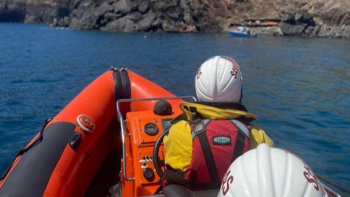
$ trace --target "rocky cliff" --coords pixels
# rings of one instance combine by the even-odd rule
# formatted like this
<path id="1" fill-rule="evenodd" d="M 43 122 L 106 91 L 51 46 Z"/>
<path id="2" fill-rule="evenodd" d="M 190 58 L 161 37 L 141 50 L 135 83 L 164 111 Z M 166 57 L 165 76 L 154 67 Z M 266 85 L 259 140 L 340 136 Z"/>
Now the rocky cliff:
<path id="1" fill-rule="evenodd" d="M 232 24 L 247 23 L 247 21 L 278 21 L 278 26 L 272 27 L 256 27 L 254 30 L 261 34 L 286 35 L 296 35 L 309 36 L 328 37 L 345 38 L 350 39 L 350 0 L 225 0 L 218 1 L 212 0 L 206 0 L 207 4 L 211 5 L 209 8 L 211 13 L 215 13 L 217 21 L 221 21 L 221 26 L 228 29 Z"/>
<path id="2" fill-rule="evenodd" d="M 37 23 L 51 23 L 55 18 L 59 18 L 63 17 L 68 16 L 70 12 L 73 8 L 70 4 L 70 0 L 0 0 L 0 22 L 14 22 Z"/>
<path id="3" fill-rule="evenodd" d="M 196 0 L 139 0 L 101 0 L 99 1 L 83 0 L 76 4 L 69 17 L 55 20 L 52 25 L 65 26 L 72 28 L 85 29 L 97 29 L 111 31 L 122 31 L 126 32 L 145 31 L 149 32 L 166 31 L 189 31 L 212 32 L 217 32 L 221 30 L 215 19 L 213 18 L 205 7 L 205 5 Z"/>
<path id="4" fill-rule="evenodd" d="M 0 0 L 0 22 L 47 23 L 54 27 L 67 27 L 79 29 L 96 29 L 110 31 L 117 31 L 132 32 L 136 31 L 159 32 L 218 32 L 232 28 L 236 25 L 241 24 L 251 25 L 259 34 L 282 35 L 295 35 L 329 37 L 350 38 L 350 1 L 346 0 L 160 0 L 45 0 Z M 277 24 L 273 26 L 260 25 L 267 21 Z"/>

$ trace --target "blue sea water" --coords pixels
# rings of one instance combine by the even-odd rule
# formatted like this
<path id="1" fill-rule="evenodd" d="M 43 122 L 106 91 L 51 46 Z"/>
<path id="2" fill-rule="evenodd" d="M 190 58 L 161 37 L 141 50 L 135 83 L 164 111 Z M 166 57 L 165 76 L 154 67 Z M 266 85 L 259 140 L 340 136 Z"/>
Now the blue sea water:
<path id="1" fill-rule="evenodd" d="M 275 142 L 276 146 L 290 150 L 304 159 L 318 176 L 342 187 L 350 190 L 350 55 L 350 40 L 318 39 L 294 37 L 260 37 L 256 39 L 231 38 L 228 34 L 172 34 L 150 33 L 123 33 L 92 31 L 82 31 L 67 29 L 53 29 L 44 25 L 0 24 L 0 174 L 5 170 L 19 149 L 23 148 L 40 129 L 44 119 L 54 116 L 87 85 L 98 76 L 111 67 L 127 68 L 159 84 L 177 95 L 194 95 L 194 76 L 201 63 L 211 56 L 219 54 L 234 57 L 241 67 L 244 79 L 243 102 L 251 112 L 258 116 L 257 123 L 268 133 Z M 345 197 L 350 194 L 342 193 Z"/>

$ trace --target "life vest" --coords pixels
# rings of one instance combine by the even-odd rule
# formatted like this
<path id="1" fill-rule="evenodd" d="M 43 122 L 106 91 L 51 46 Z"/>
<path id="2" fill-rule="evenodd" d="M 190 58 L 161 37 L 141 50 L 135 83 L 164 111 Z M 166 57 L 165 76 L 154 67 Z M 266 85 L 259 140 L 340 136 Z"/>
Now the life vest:
<path id="1" fill-rule="evenodd" d="M 245 152 L 249 150 L 249 129 L 246 125 L 239 121 L 234 119 L 226 120 L 197 119 L 191 121 L 191 131 L 193 143 L 192 144 L 192 158 L 190 163 L 184 174 L 185 179 L 189 181 L 190 189 L 194 190 L 201 189 L 211 189 L 220 188 L 220 183 L 223 178 L 225 173 L 230 165 L 234 160 Z"/>

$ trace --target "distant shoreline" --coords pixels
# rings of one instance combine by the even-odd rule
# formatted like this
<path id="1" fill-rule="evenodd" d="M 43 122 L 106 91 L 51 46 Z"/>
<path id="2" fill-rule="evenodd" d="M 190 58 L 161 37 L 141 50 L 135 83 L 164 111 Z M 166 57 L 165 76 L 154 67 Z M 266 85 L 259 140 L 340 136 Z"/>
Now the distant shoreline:
<path id="1" fill-rule="evenodd" d="M 316 27 L 308 29 L 306 27 L 305 29 L 296 31 L 289 34 L 285 34 L 282 29 L 281 26 L 261 27 L 250 27 L 256 34 L 266 36 L 296 36 L 307 37 L 324 38 L 345 39 L 350 40 L 350 26 L 336 27 L 323 24 L 323 25 Z M 232 29 L 234 29 L 237 27 L 230 27 L 225 29 L 224 28 L 223 32 L 227 32 Z M 290 27 L 293 28 L 293 26 Z"/>
<path id="2" fill-rule="evenodd" d="M 296 0 L 287 4 L 283 1 L 273 0 L 265 0 L 263 4 L 257 0 L 178 0 L 161 1 L 123 0 L 103 0 L 99 1 L 87 0 L 78 0 L 74 1 L 66 0 L 55 1 L 51 0 L 35 0 L 31 1 L 23 0 L 0 0 L 0 22 L 10 22 L 43 24 L 48 24 L 52 27 L 88 30 L 95 30 L 125 32 L 207 33 L 219 33 L 243 24 L 251 27 L 258 35 L 275 36 L 294 36 L 350 39 L 350 17 L 347 0 L 317 1 Z"/>

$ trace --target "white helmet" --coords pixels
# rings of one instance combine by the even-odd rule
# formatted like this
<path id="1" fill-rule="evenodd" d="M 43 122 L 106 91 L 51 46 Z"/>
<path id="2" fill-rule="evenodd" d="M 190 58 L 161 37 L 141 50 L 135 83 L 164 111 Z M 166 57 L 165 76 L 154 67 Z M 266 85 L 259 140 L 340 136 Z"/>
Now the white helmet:
<path id="1" fill-rule="evenodd" d="M 308 166 L 308 165 L 295 155 L 285 150 L 276 148 L 272 148 L 265 144 L 261 144 L 255 149 L 248 151 L 233 162 L 226 173 L 222 183 L 218 197 L 329 197 L 322 184 Z"/>
<path id="2" fill-rule="evenodd" d="M 241 91 L 243 80 L 239 65 L 232 58 L 223 56 L 216 56 L 211 58 L 204 62 L 198 70 L 195 79 L 195 83 L 196 93 L 199 101 L 214 102 L 240 102 L 241 98 Z"/>

